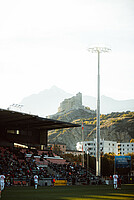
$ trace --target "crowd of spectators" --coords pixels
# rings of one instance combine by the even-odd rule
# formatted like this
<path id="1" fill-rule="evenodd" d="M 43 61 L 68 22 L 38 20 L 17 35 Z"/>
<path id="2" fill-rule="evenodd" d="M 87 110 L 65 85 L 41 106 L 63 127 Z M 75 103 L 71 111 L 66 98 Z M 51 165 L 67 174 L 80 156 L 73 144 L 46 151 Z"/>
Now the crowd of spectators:
<path id="1" fill-rule="evenodd" d="M 53 163 L 49 162 L 49 167 L 53 169 L 54 172 L 55 170 L 56 178 L 57 179 L 64 179 L 68 181 L 68 182 L 72 182 L 72 184 L 86 182 L 87 184 L 89 183 L 89 179 L 91 176 L 91 174 L 87 172 L 86 168 L 84 168 L 80 165 L 75 165 L 74 163 L 68 162 L 68 164 L 63 164 Z"/>
<path id="2" fill-rule="evenodd" d="M 13 148 L 7 147 L 8 148 L 0 147 L 0 174 L 1 174 L 5 175 L 6 179 L 5 183 L 7 184 L 5 185 L 11 185 L 15 183 L 15 180 L 20 180 L 22 184 L 27 182 L 29 185 L 30 183 L 33 179 L 34 174 L 38 174 L 39 178 L 47 178 L 51 176 L 48 172 L 46 167 L 40 168 L 36 163 L 36 155 L 38 158 L 38 152 L 36 149 L 32 150 L 26 149 L 17 148 Z M 43 159 L 41 155 L 39 161 L 43 161 Z"/>
<path id="3" fill-rule="evenodd" d="M 1 147 L 0 147 L 0 174 L 4 174 L 6 178 L 5 182 L 6 186 L 15 184 L 18 185 L 18 184 L 31 185 L 33 184 L 33 178 L 35 174 L 38 174 L 39 180 L 46 178 L 51 178 L 53 175 L 57 180 L 60 179 L 64 179 L 73 184 L 85 182 L 88 184 L 89 182 L 89 178 L 91 178 L 91 174 L 86 172 L 88 171 L 80 165 L 76 165 L 63 159 L 59 159 L 53 154 L 52 150 L 46 151 L 39 151 L 35 149 L 12 148 L 8 147 L 7 148 Z"/>

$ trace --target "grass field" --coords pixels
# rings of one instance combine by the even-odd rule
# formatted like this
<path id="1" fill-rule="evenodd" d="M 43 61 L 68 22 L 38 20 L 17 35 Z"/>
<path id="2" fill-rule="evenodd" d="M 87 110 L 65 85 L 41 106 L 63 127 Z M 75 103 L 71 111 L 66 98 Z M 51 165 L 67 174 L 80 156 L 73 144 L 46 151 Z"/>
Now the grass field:
<path id="1" fill-rule="evenodd" d="M 134 185 L 122 185 L 122 186 L 121 190 L 114 190 L 112 186 L 106 185 L 88 185 L 86 186 L 67 186 L 47 187 L 40 187 L 36 190 L 32 187 L 28 187 L 14 186 L 7 188 L 2 192 L 2 196 L 1 199 L 4 200 L 104 200 L 108 200 L 112 199 L 117 200 L 134 200 Z"/>

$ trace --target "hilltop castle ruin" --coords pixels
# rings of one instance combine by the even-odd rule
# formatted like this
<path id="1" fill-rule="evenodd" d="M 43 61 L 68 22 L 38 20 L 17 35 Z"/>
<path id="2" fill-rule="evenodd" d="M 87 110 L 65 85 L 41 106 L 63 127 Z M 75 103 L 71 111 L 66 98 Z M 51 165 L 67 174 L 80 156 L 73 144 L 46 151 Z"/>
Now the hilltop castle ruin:
<path id="1" fill-rule="evenodd" d="M 84 106 L 82 106 L 82 93 L 78 92 L 80 93 L 76 94 L 76 96 L 74 96 L 68 99 L 66 99 L 62 102 L 60 103 L 60 107 L 58 108 L 58 112 L 65 112 L 69 110 L 74 109 L 84 108 Z"/>

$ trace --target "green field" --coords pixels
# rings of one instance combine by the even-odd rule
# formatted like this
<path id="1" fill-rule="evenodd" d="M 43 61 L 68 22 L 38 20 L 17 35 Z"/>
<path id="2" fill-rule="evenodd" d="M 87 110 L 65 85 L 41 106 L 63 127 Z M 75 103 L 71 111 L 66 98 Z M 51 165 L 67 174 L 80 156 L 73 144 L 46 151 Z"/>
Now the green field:
<path id="1" fill-rule="evenodd" d="M 2 193 L 2 195 L 1 199 L 4 200 L 104 200 L 114 199 L 117 200 L 134 200 L 134 185 L 122 185 L 122 186 L 121 190 L 114 190 L 112 186 L 106 185 L 88 185 L 86 186 L 67 186 L 47 187 L 49 186 L 44 187 L 40 187 L 36 190 L 35 191 L 34 187 L 14 186 L 6 188 L 5 189 Z"/>

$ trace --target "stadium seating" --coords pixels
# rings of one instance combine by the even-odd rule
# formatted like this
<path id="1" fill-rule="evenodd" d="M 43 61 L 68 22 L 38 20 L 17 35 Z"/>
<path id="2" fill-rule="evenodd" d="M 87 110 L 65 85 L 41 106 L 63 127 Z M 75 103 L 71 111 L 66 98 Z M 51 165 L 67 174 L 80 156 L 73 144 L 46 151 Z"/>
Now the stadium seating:
<path id="1" fill-rule="evenodd" d="M 68 162 L 64 159 L 57 156 L 51 151 L 53 150 L 47 151 L 39 151 L 35 149 L 12 148 L 11 148 L 0 147 L 0 173 L 5 175 L 6 177 L 5 183 L 7 183 L 7 187 L 9 185 L 32 185 L 33 183 L 33 175 L 38 174 L 40 182 L 44 180 L 45 178 L 50 180 L 51 177 L 54 176 L 56 180 L 66 180 L 66 181 L 56 182 L 55 185 L 57 184 L 66 185 L 67 181 L 73 184 L 82 182 L 86 182 L 87 177 L 87 173 L 85 169 L 84 169 L 80 166 L 76 166 L 72 163 Z M 43 186 L 43 181 L 42 184 Z"/>

